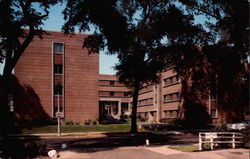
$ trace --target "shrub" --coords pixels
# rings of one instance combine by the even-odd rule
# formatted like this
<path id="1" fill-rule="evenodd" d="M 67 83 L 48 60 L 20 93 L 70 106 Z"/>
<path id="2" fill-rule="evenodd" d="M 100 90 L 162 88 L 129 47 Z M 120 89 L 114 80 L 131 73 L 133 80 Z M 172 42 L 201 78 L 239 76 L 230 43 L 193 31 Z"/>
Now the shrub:
<path id="1" fill-rule="evenodd" d="M 85 120 L 83 123 L 83 125 L 97 125 L 98 123 L 98 122 L 94 120 L 88 119 L 89 120 Z"/>
<path id="2" fill-rule="evenodd" d="M 250 146 L 250 127 L 249 124 L 246 128 L 246 129 L 241 130 L 242 137 L 242 141 L 244 147 L 245 146 L 249 148 Z"/>
<path id="3" fill-rule="evenodd" d="M 98 122 L 96 121 L 92 121 L 92 125 L 98 125 Z"/>
<path id="4" fill-rule="evenodd" d="M 225 121 L 221 120 L 218 124 L 216 124 L 212 130 L 212 131 L 221 132 L 227 131 L 227 126 Z"/>
<path id="5" fill-rule="evenodd" d="M 128 117 L 129 116 L 125 114 L 121 114 L 120 117 L 120 121 L 123 122 L 127 122 Z"/>
<path id="6" fill-rule="evenodd" d="M 64 124 L 67 125 L 74 125 L 74 122 L 70 120 L 65 120 Z"/>
<path id="7" fill-rule="evenodd" d="M 159 122 L 164 123 L 169 123 L 169 119 L 167 118 L 163 118 L 159 120 L 161 121 Z"/>
<path id="8" fill-rule="evenodd" d="M 73 125 L 80 125 L 82 123 L 78 122 L 73 122 Z"/>
<path id="9" fill-rule="evenodd" d="M 86 120 L 82 123 L 85 125 L 91 125 L 92 124 L 92 120 L 90 119 Z"/>
<path id="10" fill-rule="evenodd" d="M 210 143 L 205 143 L 203 144 L 202 145 L 202 150 L 208 151 L 211 150 L 211 146 Z"/>
<path id="11" fill-rule="evenodd" d="M 175 119 L 170 119 L 169 122 L 169 127 L 172 128 L 179 128 L 183 127 L 183 120 L 179 118 L 173 118 Z"/>
<path id="12" fill-rule="evenodd" d="M 147 122 L 149 118 L 145 117 L 141 117 L 140 119 L 139 117 L 139 121 L 142 122 Z"/>
<path id="13" fill-rule="evenodd" d="M 142 125 L 140 126 L 142 130 L 151 131 L 162 131 L 167 129 L 167 125 L 163 124 L 144 124 L 146 125 Z"/>

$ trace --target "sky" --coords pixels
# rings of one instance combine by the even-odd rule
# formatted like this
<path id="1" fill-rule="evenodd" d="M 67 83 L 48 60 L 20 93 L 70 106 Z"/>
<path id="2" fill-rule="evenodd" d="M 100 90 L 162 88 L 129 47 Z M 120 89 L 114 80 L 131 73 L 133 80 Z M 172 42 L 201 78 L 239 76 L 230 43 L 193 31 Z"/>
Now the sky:
<path id="1" fill-rule="evenodd" d="M 62 12 L 65 7 L 66 4 L 64 3 L 60 4 L 56 4 L 56 5 L 51 7 L 50 10 L 48 19 L 45 22 L 44 20 L 44 25 L 41 27 L 46 30 L 61 31 L 61 28 L 64 23 L 63 15 Z M 102 74 L 115 74 L 116 72 L 113 68 L 118 61 L 118 60 L 115 55 L 107 55 L 103 52 L 100 52 L 99 61 L 99 72 Z M 199 16 L 195 19 L 195 23 L 200 23 L 204 22 L 204 16 Z M 3 66 L 4 65 L 0 65 L 0 73 L 2 72 Z M 84 33 L 93 33 L 93 30 L 89 31 Z"/>
<path id="2" fill-rule="evenodd" d="M 62 12 L 65 6 L 65 4 L 58 4 L 50 8 L 49 17 L 44 23 L 45 24 L 41 27 L 46 30 L 61 31 L 61 28 L 64 23 L 63 15 Z M 118 60 L 115 55 L 107 55 L 103 52 L 100 52 L 99 59 L 99 72 L 102 74 L 115 74 L 116 72 L 113 68 L 118 61 Z M 88 31 L 90 32 L 84 32 L 87 33 L 93 33 L 93 31 Z"/>
<path id="3" fill-rule="evenodd" d="M 50 8 L 49 17 L 44 23 L 43 29 L 48 30 L 61 31 L 61 28 L 64 23 L 63 15 L 62 12 L 65 7 L 66 4 L 64 3 L 62 4 L 58 4 Z M 118 60 L 115 55 L 107 55 L 103 52 L 100 52 L 99 61 L 99 72 L 102 74 L 115 74 L 116 72 L 113 68 L 118 61 Z M 196 23 L 200 23 L 200 22 L 204 21 L 204 16 L 198 16 L 195 20 Z M 93 30 L 89 31 L 84 33 L 93 33 Z"/>

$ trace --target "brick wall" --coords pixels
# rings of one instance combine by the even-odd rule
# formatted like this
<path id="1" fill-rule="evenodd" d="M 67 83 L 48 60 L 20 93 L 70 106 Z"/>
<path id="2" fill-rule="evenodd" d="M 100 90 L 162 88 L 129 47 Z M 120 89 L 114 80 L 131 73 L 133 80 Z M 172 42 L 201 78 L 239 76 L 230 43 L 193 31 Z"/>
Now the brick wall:
<path id="1" fill-rule="evenodd" d="M 65 119 L 70 120 L 83 122 L 85 120 L 89 119 L 96 120 L 98 117 L 98 88 L 99 66 L 99 54 L 88 54 L 86 49 L 83 49 L 82 46 L 84 39 L 87 35 L 82 34 L 70 35 L 65 35 L 60 32 L 56 32 L 48 31 L 49 35 L 44 35 L 42 40 L 36 37 L 34 39 L 21 57 L 15 68 L 15 75 L 23 85 L 28 85 L 33 88 L 35 92 L 39 97 L 41 105 L 45 112 L 52 117 L 53 89 L 53 80 L 52 46 L 53 42 L 64 43 L 64 58 L 65 62 L 64 71 L 65 97 L 64 101 L 65 105 Z M 62 64 L 61 58 L 57 58 L 53 57 L 57 60 L 54 60 L 55 64 Z M 55 77 L 56 80 L 61 82 L 62 79 Z"/>

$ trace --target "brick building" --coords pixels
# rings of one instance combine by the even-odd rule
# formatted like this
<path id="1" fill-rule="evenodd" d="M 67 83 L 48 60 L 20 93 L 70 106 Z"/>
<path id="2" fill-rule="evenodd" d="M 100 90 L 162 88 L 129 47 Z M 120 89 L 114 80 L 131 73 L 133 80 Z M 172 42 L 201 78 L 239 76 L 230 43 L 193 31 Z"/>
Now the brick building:
<path id="1" fill-rule="evenodd" d="M 99 108 L 100 112 L 99 113 L 100 115 L 105 114 L 111 115 L 112 116 L 118 119 L 120 118 L 120 115 L 125 114 L 130 114 L 130 106 L 129 108 L 130 98 L 131 98 L 129 92 L 128 88 L 127 88 L 116 79 L 118 78 L 114 75 L 110 75 L 100 74 L 99 77 Z"/>
<path id="2" fill-rule="evenodd" d="M 143 87 L 140 91 L 139 95 L 138 106 L 138 115 L 142 118 L 146 119 L 146 121 L 151 122 L 159 122 L 163 119 L 169 120 L 171 119 L 180 118 L 184 117 L 183 104 L 183 99 L 181 96 L 181 90 L 182 88 L 181 81 L 177 73 L 174 72 L 173 69 L 166 69 L 160 76 L 160 80 L 158 84 L 156 85 L 149 84 L 144 86 Z M 207 112 L 210 116 L 212 120 L 217 119 L 218 110 L 215 104 L 215 99 L 210 99 L 210 97 L 208 97 L 208 101 L 204 101 L 209 104 L 206 105 L 207 108 Z M 213 108 L 212 108 L 211 104 L 212 102 L 213 104 Z"/>
<path id="3" fill-rule="evenodd" d="M 180 99 L 181 86 L 180 81 L 177 74 L 172 71 L 172 69 L 170 69 L 163 72 L 160 76 L 160 80 L 159 84 L 155 85 L 150 84 L 143 86 L 139 93 L 138 114 L 140 117 L 144 118 L 150 122 L 159 122 L 162 118 L 166 118 L 170 119 L 173 118 L 177 118 L 180 110 L 181 104 L 182 103 Z"/>
<path id="4" fill-rule="evenodd" d="M 131 111 L 132 101 L 129 91 L 123 84 L 119 83 L 115 75 L 109 75 L 99 74 L 99 58 L 98 54 L 88 54 L 86 49 L 83 49 L 82 46 L 84 39 L 87 35 L 83 34 L 67 35 L 60 32 L 48 31 L 49 35 L 44 34 L 43 39 L 36 37 L 22 55 L 15 68 L 15 75 L 19 83 L 16 87 L 20 88 L 18 92 L 23 92 L 28 95 L 23 96 L 17 95 L 15 98 L 15 110 L 29 110 L 28 112 L 22 111 L 19 115 L 20 118 L 24 118 L 32 120 L 37 116 L 45 116 L 52 119 L 58 111 L 63 113 L 63 119 L 68 120 L 82 122 L 89 119 L 94 120 L 98 120 L 102 114 L 107 114 L 115 118 L 119 119 L 121 114 L 130 114 Z M 139 92 L 138 103 L 138 115 L 150 122 L 159 122 L 163 119 L 170 119 L 183 117 L 183 100 L 181 97 L 181 84 L 180 79 L 173 69 L 168 69 L 160 75 L 160 82 L 156 85 L 148 84 L 143 86 Z M 216 105 L 217 97 L 211 91 L 205 102 L 206 110 L 212 121 L 217 121 L 218 117 L 218 109 Z"/>
<path id="5" fill-rule="evenodd" d="M 182 85 L 179 76 L 171 69 L 166 69 L 160 76 L 160 82 L 156 85 L 146 84 L 140 89 L 138 99 L 138 103 L 137 114 L 147 122 L 160 122 L 162 119 L 167 120 L 184 117 L 183 103 L 183 99 L 181 95 L 181 91 Z M 117 77 L 114 75 L 100 75 L 99 82 L 99 95 L 100 113 L 109 114 L 118 119 L 122 111 L 123 111 L 130 115 L 132 105 L 132 97 L 127 96 L 128 89 L 123 85 L 117 81 Z M 210 94 L 205 101 L 206 110 L 208 114 L 213 122 L 217 122 L 218 116 L 218 109 L 216 105 L 216 97 Z M 123 103 L 126 103 L 126 107 L 124 111 Z M 128 108 L 127 103 L 130 103 Z"/>
<path id="6" fill-rule="evenodd" d="M 99 59 L 99 54 L 88 54 L 86 49 L 83 49 L 82 46 L 84 39 L 87 35 L 83 34 L 67 35 L 60 32 L 48 31 L 49 34 L 44 34 L 42 39 L 35 37 L 23 54 L 15 68 L 15 75 L 19 81 L 20 84 L 24 86 L 29 86 L 38 97 L 37 104 L 33 106 L 35 111 L 37 107 L 42 107 L 49 117 L 55 117 L 55 113 L 58 111 L 63 112 L 64 119 L 69 120 L 82 122 L 88 119 L 97 120 L 99 112 L 98 101 L 98 97 Z M 14 109 L 22 109 L 22 104 L 20 104 Z M 30 113 L 39 114 L 40 112 L 33 111 Z"/>

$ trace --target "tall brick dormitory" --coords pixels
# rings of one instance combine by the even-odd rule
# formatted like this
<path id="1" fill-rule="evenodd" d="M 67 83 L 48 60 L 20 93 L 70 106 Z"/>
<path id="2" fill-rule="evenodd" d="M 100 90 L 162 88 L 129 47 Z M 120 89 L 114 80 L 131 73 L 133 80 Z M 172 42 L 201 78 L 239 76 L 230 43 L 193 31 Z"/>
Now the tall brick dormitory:
<path id="1" fill-rule="evenodd" d="M 18 118 L 30 120 L 40 120 L 40 118 L 51 118 L 55 117 L 55 113 L 59 111 L 63 113 L 63 119 L 72 121 L 83 122 L 86 120 L 98 120 L 100 114 L 108 114 L 119 119 L 121 114 L 130 114 L 131 110 L 132 100 L 129 91 L 123 84 L 119 83 L 115 75 L 105 75 L 99 74 L 99 54 L 88 54 L 86 49 L 82 47 L 84 38 L 89 35 L 83 34 L 66 35 L 62 32 L 46 31 L 50 34 L 44 34 L 42 39 L 35 37 L 23 54 L 17 64 L 14 71 L 16 79 L 16 83 L 13 88 L 17 90 L 14 94 L 14 108 L 11 108 Z M 162 119 L 171 119 L 181 117 L 183 112 L 181 112 L 183 101 L 180 97 L 181 95 L 181 84 L 180 79 L 173 69 L 168 69 L 162 73 L 160 83 L 156 85 L 144 85 L 139 94 L 138 105 L 138 116 L 145 118 L 150 122 L 158 122 Z M 211 118 L 214 122 L 218 122 L 218 109 L 216 105 L 216 96 L 208 96 L 206 109 Z"/>

